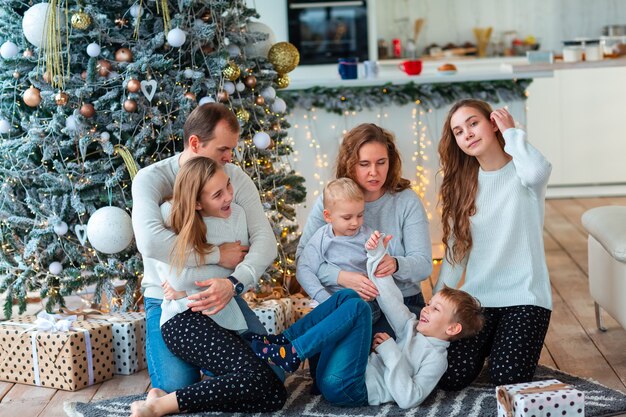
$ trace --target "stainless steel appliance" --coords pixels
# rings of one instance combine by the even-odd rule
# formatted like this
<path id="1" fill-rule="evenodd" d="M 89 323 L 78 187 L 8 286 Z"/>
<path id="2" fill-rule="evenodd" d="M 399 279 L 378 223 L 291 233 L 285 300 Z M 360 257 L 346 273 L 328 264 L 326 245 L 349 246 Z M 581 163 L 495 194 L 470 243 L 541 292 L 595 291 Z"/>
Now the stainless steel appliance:
<path id="1" fill-rule="evenodd" d="M 300 64 L 310 65 L 314 64 L 337 63 L 339 58 L 355 57 L 362 61 L 369 59 L 368 52 L 367 9 L 365 0 L 340 0 L 332 1 L 310 0 L 287 0 L 289 41 L 297 47 L 300 53 Z"/>

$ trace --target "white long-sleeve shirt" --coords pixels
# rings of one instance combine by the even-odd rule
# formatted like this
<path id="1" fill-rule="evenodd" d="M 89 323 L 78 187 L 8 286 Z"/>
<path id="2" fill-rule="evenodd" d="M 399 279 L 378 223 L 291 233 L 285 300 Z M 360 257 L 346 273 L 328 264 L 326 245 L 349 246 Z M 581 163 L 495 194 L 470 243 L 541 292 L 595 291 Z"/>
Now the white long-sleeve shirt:
<path id="1" fill-rule="evenodd" d="M 379 294 L 377 301 L 396 334 L 396 341 L 391 338 L 380 344 L 369 357 L 365 378 L 368 395 L 368 404 L 377 405 L 394 401 L 400 408 L 410 408 L 421 404 L 434 389 L 447 368 L 447 355 L 448 341 L 422 335 L 416 329 L 418 318 L 404 305 L 402 294 L 390 277 L 377 278 L 373 273 L 385 253 L 381 240 L 377 248 L 368 252 L 368 260 L 367 267 L 369 276 L 378 288 Z"/>
<path id="2" fill-rule="evenodd" d="M 456 287 L 466 268 L 465 281 L 461 289 L 478 298 L 484 307 L 501 307 L 523 305 L 531 305 L 552 309 L 551 289 L 545 258 L 543 234 L 545 193 L 552 166 L 540 152 L 527 141 L 525 131 L 512 128 L 504 132 L 505 150 L 513 159 L 497 171 L 479 171 L 476 201 L 476 213 L 469 219 L 473 244 L 469 254 L 458 264 L 454 266 L 444 259 L 435 292 L 445 285 Z"/>
<path id="3" fill-rule="evenodd" d="M 168 264 L 175 239 L 175 234 L 164 226 L 159 205 L 173 194 L 173 187 L 179 168 L 179 154 L 143 168 L 139 171 L 133 180 L 132 187 L 133 204 L 132 219 L 137 246 L 143 258 L 152 258 Z M 275 237 L 260 201 L 258 190 L 250 178 L 237 165 L 227 164 L 223 166 L 234 188 L 234 201 L 244 209 L 248 227 L 250 248 L 244 259 L 231 274 L 248 289 L 256 285 L 260 276 L 274 260 L 277 253 Z M 195 256 L 189 256 L 185 265 L 193 268 L 190 272 L 195 280 L 201 281 L 212 277 L 211 266 L 219 262 L 219 249 L 217 248 L 204 258 L 207 265 L 198 265 Z M 163 299 L 160 277 L 151 265 L 144 265 L 144 276 L 142 280 L 142 286 L 145 297 Z"/>
<path id="4" fill-rule="evenodd" d="M 231 203 L 232 213 L 228 218 L 204 217 L 203 220 L 207 227 L 207 242 L 215 245 L 240 240 L 242 245 L 248 245 L 248 230 L 245 213 L 241 207 L 233 203 Z M 157 271 L 161 282 L 167 281 L 172 288 L 177 291 L 185 291 L 188 296 L 204 290 L 206 288 L 196 286 L 193 271 L 195 267 L 186 267 L 179 271 L 170 264 L 150 258 L 144 258 L 144 264 Z M 241 332 L 248 329 L 246 321 L 240 308 L 235 299 L 231 298 L 225 307 L 217 313 L 208 316 L 223 328 Z M 161 306 L 162 310 L 160 321 L 160 326 L 177 314 L 186 311 L 190 302 L 187 297 L 175 300 L 169 300 L 163 299 Z M 211 277 L 222 278 L 231 275 L 233 270 L 214 264 L 205 269 L 210 269 Z M 163 221 L 168 224 L 171 211 L 171 204 L 167 202 L 161 206 Z"/>

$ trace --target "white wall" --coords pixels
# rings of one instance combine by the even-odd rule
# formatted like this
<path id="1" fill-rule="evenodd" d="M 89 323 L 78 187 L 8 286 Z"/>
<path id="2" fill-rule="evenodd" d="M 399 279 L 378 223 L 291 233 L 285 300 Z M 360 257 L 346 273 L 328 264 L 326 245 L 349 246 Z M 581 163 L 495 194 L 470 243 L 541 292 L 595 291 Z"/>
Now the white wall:
<path id="1" fill-rule="evenodd" d="M 470 0 L 377 0 L 377 37 L 389 41 L 394 38 L 405 40 L 412 36 L 414 20 L 424 17 L 425 21 L 418 42 L 418 50 L 422 51 L 425 46 L 436 43 L 442 46 L 450 42 L 460 44 L 468 41 L 475 43 L 472 28 L 492 26 L 493 30 L 492 40 L 496 40 L 503 31 L 515 30 L 521 38 L 531 34 L 539 39 L 543 49 L 558 51 L 562 49 L 561 40 L 579 37 L 600 37 L 603 26 L 613 24 L 626 24 L 626 1 L 620 0 Z"/>
<path id="2" fill-rule="evenodd" d="M 259 21 L 267 25 L 273 29 L 277 42 L 286 41 L 288 40 L 287 18 L 287 0 L 246 0 L 246 6 L 255 9 L 260 15 Z"/>

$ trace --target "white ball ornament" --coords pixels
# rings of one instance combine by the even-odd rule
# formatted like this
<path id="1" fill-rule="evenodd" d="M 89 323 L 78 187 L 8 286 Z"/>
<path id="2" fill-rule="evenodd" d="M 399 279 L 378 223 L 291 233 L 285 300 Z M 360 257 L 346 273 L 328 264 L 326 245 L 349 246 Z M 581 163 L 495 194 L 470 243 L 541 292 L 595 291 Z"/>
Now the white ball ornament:
<path id="1" fill-rule="evenodd" d="M 265 132 L 257 132 L 253 137 L 253 142 L 257 148 L 263 150 L 267 148 L 270 144 L 271 143 L 271 139 L 269 135 Z"/>
<path id="2" fill-rule="evenodd" d="M 143 14 L 143 10 L 141 6 L 138 4 L 134 4 L 130 9 L 130 15 L 135 18 L 136 18 L 142 15 Z"/>
<path id="3" fill-rule="evenodd" d="M 235 86 L 236 90 L 239 92 L 243 92 L 245 90 L 245 86 L 240 80 Z"/>
<path id="4" fill-rule="evenodd" d="M 16 44 L 10 41 L 5 41 L 0 47 L 0 55 L 3 59 L 7 59 L 14 58 L 18 53 L 18 48 Z"/>
<path id="5" fill-rule="evenodd" d="M 241 50 L 240 49 L 237 45 L 233 44 L 232 44 L 227 47 L 227 48 L 229 55 L 232 58 L 237 57 L 241 54 Z"/>
<path id="6" fill-rule="evenodd" d="M 206 97 L 202 97 L 199 101 L 198 104 L 201 105 L 209 103 L 215 103 L 215 99 L 209 96 L 204 96 Z"/>
<path id="7" fill-rule="evenodd" d="M 188 68 L 183 71 L 183 75 L 186 76 L 184 77 L 189 79 L 193 78 L 195 72 L 192 69 Z"/>
<path id="8" fill-rule="evenodd" d="M 268 86 L 261 91 L 261 96 L 266 100 L 273 100 L 276 96 L 276 92 L 274 88 L 270 86 Z"/>
<path id="9" fill-rule="evenodd" d="M 44 2 L 35 4 L 25 12 L 22 22 L 22 27 L 24 35 L 30 43 L 37 47 L 41 47 L 44 43 L 46 38 L 45 27 L 47 19 L 46 18 L 50 3 Z M 56 14 L 60 19 L 60 27 L 65 27 L 65 18 L 64 13 L 60 12 Z"/>
<path id="10" fill-rule="evenodd" d="M 100 139 L 105 142 L 108 142 L 110 139 L 110 133 L 105 131 L 100 134 Z"/>
<path id="11" fill-rule="evenodd" d="M 262 57 L 266 58 L 270 49 L 272 45 L 276 43 L 276 37 L 272 29 L 268 26 L 262 23 L 258 22 L 249 22 L 247 25 L 247 31 L 250 33 L 255 32 L 259 32 L 264 33 L 268 35 L 267 39 L 262 41 L 252 42 L 245 46 L 245 52 L 248 57 Z"/>
<path id="12" fill-rule="evenodd" d="M 283 113 L 286 111 L 287 107 L 286 103 L 283 99 L 279 98 L 276 98 L 272 104 L 271 107 L 272 112 L 277 113 Z"/>
<path id="13" fill-rule="evenodd" d="M 167 35 L 167 40 L 169 44 L 173 47 L 179 47 L 183 45 L 185 43 L 186 39 L 186 35 L 184 31 L 179 28 L 174 28 L 169 31 Z"/>
<path id="14" fill-rule="evenodd" d="M 5 119 L 0 119 L 0 134 L 4 134 L 9 133 L 11 127 L 9 122 Z"/>
<path id="15" fill-rule="evenodd" d="M 99 209 L 91 215 L 87 225 L 87 237 L 93 248 L 105 254 L 112 254 L 117 253 L 127 248 L 131 242 L 133 237 L 132 221 L 127 212 L 120 208 L 112 206 L 108 206 Z"/>
<path id="16" fill-rule="evenodd" d="M 60 262 L 56 261 L 49 264 L 49 272 L 54 275 L 59 275 L 63 270 L 63 266 Z"/>
<path id="17" fill-rule="evenodd" d="M 68 227 L 67 223 L 66 223 L 62 221 L 54 225 L 53 229 L 56 234 L 60 236 L 61 236 L 65 235 L 68 231 L 69 228 Z"/>
<path id="18" fill-rule="evenodd" d="M 223 89 L 230 95 L 232 95 L 235 91 L 236 89 L 235 84 L 229 81 L 228 81 L 224 83 Z"/>
<path id="19" fill-rule="evenodd" d="M 86 52 L 87 50 L 87 54 L 91 57 L 96 57 L 100 55 L 101 51 L 101 46 L 96 43 L 90 43 L 87 47 Z"/>

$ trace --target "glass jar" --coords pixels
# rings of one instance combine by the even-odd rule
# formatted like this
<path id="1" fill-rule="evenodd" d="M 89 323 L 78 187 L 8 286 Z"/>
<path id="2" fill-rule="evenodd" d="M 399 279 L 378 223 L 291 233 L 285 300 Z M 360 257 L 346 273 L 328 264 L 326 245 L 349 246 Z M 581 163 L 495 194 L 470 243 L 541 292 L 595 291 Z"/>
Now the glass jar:
<path id="1" fill-rule="evenodd" d="M 585 41 L 584 45 L 585 59 L 587 61 L 598 61 L 604 59 L 603 50 L 600 44 L 600 39 L 590 39 Z"/>
<path id="2" fill-rule="evenodd" d="M 564 46 L 563 51 L 563 62 L 579 62 L 583 60 L 583 53 L 584 49 L 583 46 L 583 42 L 578 40 L 572 41 L 563 41 Z"/>

